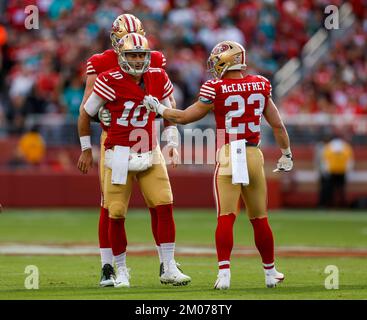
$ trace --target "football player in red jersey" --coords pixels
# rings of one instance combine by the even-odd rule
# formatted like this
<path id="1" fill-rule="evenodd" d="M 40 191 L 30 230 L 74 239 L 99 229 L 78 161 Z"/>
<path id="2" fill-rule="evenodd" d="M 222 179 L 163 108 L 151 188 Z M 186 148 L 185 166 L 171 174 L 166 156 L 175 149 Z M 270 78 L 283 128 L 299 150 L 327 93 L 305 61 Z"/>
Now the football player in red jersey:
<path id="1" fill-rule="evenodd" d="M 111 112 L 111 122 L 104 145 L 105 149 L 105 167 L 103 191 L 103 206 L 109 210 L 109 238 L 117 268 L 117 274 L 114 283 L 114 287 L 129 287 L 129 275 L 126 265 L 126 249 L 127 243 L 124 224 L 134 180 L 137 180 L 145 200 L 149 208 L 155 208 L 157 215 L 157 232 L 156 236 L 160 245 L 164 268 L 160 279 L 162 283 L 171 283 L 175 285 L 185 285 L 192 281 L 190 277 L 182 273 L 178 268 L 174 259 L 175 243 L 175 227 L 172 204 L 173 200 L 171 188 L 163 156 L 158 146 L 154 125 L 155 114 L 148 112 L 142 103 L 145 94 L 152 94 L 169 105 L 169 97 L 173 91 L 173 86 L 164 70 L 160 68 L 150 68 L 150 53 L 148 42 L 144 36 L 136 33 L 129 33 L 120 39 L 118 46 L 119 58 L 119 66 L 108 71 L 101 73 L 96 79 L 93 91 L 80 113 L 78 125 L 82 149 L 82 153 L 78 162 L 78 167 L 83 173 L 87 173 L 92 164 L 92 157 L 90 139 L 90 119 L 97 114 L 99 109 L 103 106 Z"/>
<path id="2" fill-rule="evenodd" d="M 98 54 L 95 54 L 87 60 L 87 76 L 84 96 L 80 108 L 82 110 L 93 89 L 97 76 L 106 71 L 115 68 L 119 68 L 117 50 L 118 41 L 124 36 L 129 33 L 137 33 L 145 35 L 142 23 L 138 18 L 130 14 L 122 14 L 116 18 L 113 23 L 110 35 L 113 49 L 110 49 Z M 113 256 L 108 237 L 108 232 L 109 218 L 108 211 L 101 203 L 99 223 L 99 242 L 102 268 L 101 273 L 100 286 L 112 286 L 114 273 L 113 264 Z M 108 123 L 110 116 L 105 109 L 101 108 L 100 113 L 102 132 L 100 142 L 101 146 L 100 151 L 100 161 L 99 165 L 101 190 L 103 190 L 104 168 L 104 149 L 103 145 L 107 135 Z M 178 159 L 178 154 L 175 143 L 176 129 L 173 125 L 165 121 L 167 138 L 173 137 L 167 144 L 171 146 L 168 153 L 174 166 L 176 166 Z M 157 213 L 154 207 L 149 207 L 151 218 L 151 225 L 160 261 L 160 273 L 162 273 L 163 263 L 160 247 L 157 236 Z M 150 67 L 163 68 L 166 66 L 166 60 L 163 54 L 158 51 L 151 51 L 151 56 Z M 169 96 L 172 107 L 175 107 L 175 101 L 172 94 Z"/>
<path id="3" fill-rule="evenodd" d="M 267 196 L 263 154 L 259 148 L 260 138 L 260 122 L 263 115 L 272 128 L 273 132 L 282 154 L 274 171 L 291 171 L 293 164 L 289 136 L 277 109 L 271 97 L 271 83 L 265 78 L 258 75 L 245 75 L 245 49 L 239 44 L 232 41 L 225 41 L 216 45 L 212 51 L 208 60 L 208 66 L 215 79 L 205 82 L 201 87 L 198 101 L 183 111 L 179 110 L 170 110 L 155 97 L 151 95 L 144 98 L 144 104 L 148 110 L 159 113 L 166 119 L 172 122 L 184 124 L 199 120 L 212 110 L 215 115 L 217 130 L 216 138 L 217 150 L 217 155 L 214 179 L 214 193 L 216 201 L 217 213 L 216 243 L 219 271 L 214 287 L 218 289 L 228 289 L 230 285 L 230 257 L 233 246 L 233 225 L 240 208 L 239 203 L 241 197 L 245 203 L 247 214 L 253 227 L 256 246 L 261 256 L 265 275 L 265 282 L 267 287 L 273 287 L 284 279 L 284 275 L 276 270 L 274 263 L 274 243 L 272 231 L 269 225 L 267 215 Z"/>

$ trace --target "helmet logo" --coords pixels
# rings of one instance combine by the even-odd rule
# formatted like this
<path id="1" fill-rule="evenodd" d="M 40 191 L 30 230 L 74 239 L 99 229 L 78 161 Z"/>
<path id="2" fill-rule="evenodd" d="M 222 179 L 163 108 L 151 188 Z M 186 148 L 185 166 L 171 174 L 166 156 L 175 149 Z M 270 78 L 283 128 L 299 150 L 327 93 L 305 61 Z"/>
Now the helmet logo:
<path id="1" fill-rule="evenodd" d="M 227 44 L 221 44 L 214 48 L 212 54 L 217 55 L 226 51 L 230 49 L 230 46 Z"/>
<path id="2" fill-rule="evenodd" d="M 120 28 L 119 27 L 119 23 L 117 19 L 113 22 L 112 26 L 112 30 L 115 32 L 118 32 Z"/>

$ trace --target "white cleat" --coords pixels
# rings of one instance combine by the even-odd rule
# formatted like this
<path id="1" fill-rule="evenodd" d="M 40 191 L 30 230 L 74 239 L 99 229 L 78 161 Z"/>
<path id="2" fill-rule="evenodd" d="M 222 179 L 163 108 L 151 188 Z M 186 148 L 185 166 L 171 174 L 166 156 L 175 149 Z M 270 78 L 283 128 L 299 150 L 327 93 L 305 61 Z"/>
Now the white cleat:
<path id="1" fill-rule="evenodd" d="M 275 270 L 277 269 L 274 268 L 270 270 L 268 270 L 264 269 L 265 275 L 265 281 L 266 287 L 271 288 L 276 287 L 277 284 L 282 282 L 285 278 L 284 274 L 281 273 Z"/>
<path id="2" fill-rule="evenodd" d="M 188 276 L 184 274 L 179 270 L 175 261 L 171 260 L 168 264 L 168 266 L 160 277 L 160 280 L 162 284 L 172 284 L 175 286 L 187 285 L 191 281 L 191 277 Z"/>
<path id="3" fill-rule="evenodd" d="M 130 287 L 129 278 L 130 280 L 129 270 L 125 267 L 120 267 L 118 268 L 117 269 L 117 273 L 116 278 L 114 283 L 114 287 L 117 288 L 126 287 Z"/>
<path id="4" fill-rule="evenodd" d="M 231 275 L 230 273 L 230 269 L 220 269 L 218 273 L 217 279 L 214 286 L 214 289 L 221 290 L 225 290 L 230 288 L 230 279 Z"/>

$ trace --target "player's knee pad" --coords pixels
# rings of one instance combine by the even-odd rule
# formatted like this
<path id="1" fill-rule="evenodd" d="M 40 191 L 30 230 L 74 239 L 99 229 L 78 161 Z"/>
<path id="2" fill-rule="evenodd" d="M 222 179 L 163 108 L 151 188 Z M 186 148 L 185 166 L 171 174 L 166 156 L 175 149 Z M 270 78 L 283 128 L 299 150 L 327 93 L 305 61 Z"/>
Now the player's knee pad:
<path id="1" fill-rule="evenodd" d="M 124 203 L 119 201 L 113 201 L 115 202 L 111 202 L 108 206 L 109 216 L 112 218 L 116 219 L 125 218 L 126 216 L 127 209 L 126 205 L 122 204 Z"/>

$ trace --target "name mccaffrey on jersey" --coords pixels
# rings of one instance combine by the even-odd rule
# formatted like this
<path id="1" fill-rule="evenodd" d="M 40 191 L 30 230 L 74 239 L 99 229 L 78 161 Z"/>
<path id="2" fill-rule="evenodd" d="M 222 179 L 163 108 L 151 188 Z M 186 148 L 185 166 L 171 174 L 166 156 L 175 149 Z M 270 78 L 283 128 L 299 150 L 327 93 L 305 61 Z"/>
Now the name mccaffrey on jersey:
<path id="1" fill-rule="evenodd" d="M 222 93 L 235 92 L 242 92 L 260 90 L 265 90 L 265 82 L 251 82 L 247 83 L 237 83 L 239 84 L 233 83 L 229 85 L 221 85 Z"/>

